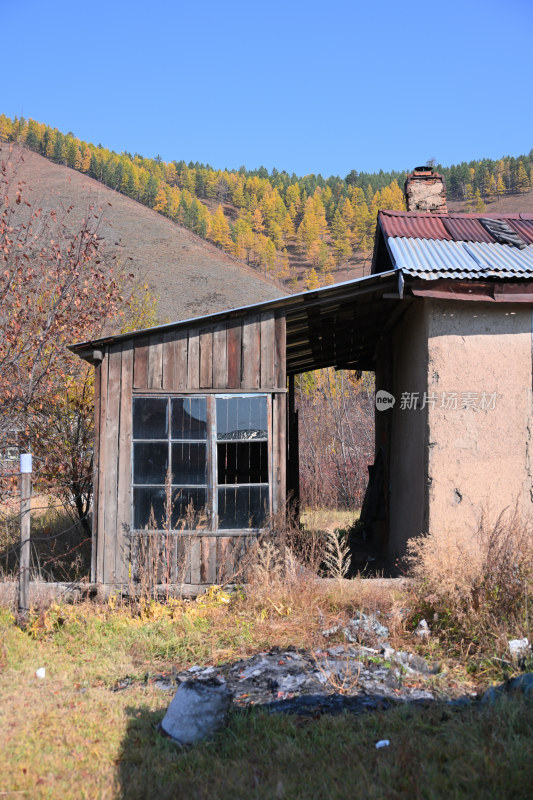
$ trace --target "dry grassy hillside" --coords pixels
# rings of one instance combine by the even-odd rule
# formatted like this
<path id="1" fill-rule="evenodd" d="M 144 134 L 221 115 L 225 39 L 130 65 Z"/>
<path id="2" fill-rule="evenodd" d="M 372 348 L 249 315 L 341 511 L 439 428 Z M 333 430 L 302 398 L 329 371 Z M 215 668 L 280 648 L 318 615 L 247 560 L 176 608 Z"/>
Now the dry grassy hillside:
<path id="1" fill-rule="evenodd" d="M 74 207 L 68 218 L 77 226 L 91 204 L 103 208 L 100 234 L 105 241 L 104 260 L 111 265 L 114 256 L 132 274 L 148 284 L 158 300 L 158 317 L 161 322 L 189 318 L 278 297 L 286 293 L 279 285 L 187 230 L 154 211 L 108 188 L 84 174 L 56 164 L 29 150 L 17 148 L 3 143 L 0 147 L 0 160 L 11 160 L 16 167 L 18 179 L 26 181 L 27 196 L 32 205 L 47 210 Z"/>
<path id="2" fill-rule="evenodd" d="M 524 193 L 509 195 L 490 202 L 486 202 L 486 211 L 492 213 L 517 213 L 522 212 L 533 213 L 533 192 L 529 191 Z M 447 205 L 449 212 L 466 212 L 466 206 L 464 201 L 448 201 Z"/>

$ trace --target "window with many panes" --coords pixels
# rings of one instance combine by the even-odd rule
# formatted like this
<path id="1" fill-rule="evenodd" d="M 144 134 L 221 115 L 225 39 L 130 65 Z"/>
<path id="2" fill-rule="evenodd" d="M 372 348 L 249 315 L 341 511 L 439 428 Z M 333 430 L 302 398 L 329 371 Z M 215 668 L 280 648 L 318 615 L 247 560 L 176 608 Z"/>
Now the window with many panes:
<path id="1" fill-rule="evenodd" d="M 262 527 L 270 509 L 269 464 L 269 397 L 265 395 L 211 395 L 180 397 L 134 397 L 133 402 L 133 527 L 137 530 L 152 528 L 163 530 L 167 528 L 188 530 L 197 527 L 215 530 L 252 529 Z"/>

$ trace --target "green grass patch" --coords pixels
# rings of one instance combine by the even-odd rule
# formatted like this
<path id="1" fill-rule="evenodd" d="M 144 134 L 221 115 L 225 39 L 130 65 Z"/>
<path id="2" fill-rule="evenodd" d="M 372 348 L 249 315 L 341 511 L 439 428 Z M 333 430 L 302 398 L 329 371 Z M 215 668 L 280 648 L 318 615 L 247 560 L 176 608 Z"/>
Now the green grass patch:
<path id="1" fill-rule="evenodd" d="M 54 604 L 32 616 L 25 631 L 18 628 L 10 611 L 0 608 L 0 794 L 7 796 L 77 800 L 81 798 L 307 798 L 452 798 L 527 798 L 532 780 L 533 746 L 530 732 L 533 721 L 533 704 L 507 698 L 494 707 L 476 706 L 454 710 L 441 704 L 425 708 L 404 707 L 360 716 L 347 715 L 313 718 L 236 710 L 231 714 L 228 727 L 212 740 L 183 752 L 156 730 L 172 697 L 143 682 L 143 676 L 174 667 L 231 661 L 275 645 L 310 646 L 317 638 L 322 622 L 307 601 L 287 615 L 262 615 L 260 605 L 240 600 L 227 605 L 172 602 L 167 605 L 149 603 L 130 608 L 112 600 L 106 604 Z M 324 596 L 315 600 L 324 613 L 353 612 L 354 599 L 343 589 L 338 597 Z M 118 692 L 110 690 L 125 675 L 135 679 L 130 687 Z M 390 738 L 391 747 L 376 751 L 376 740 Z M 458 669 L 452 678 L 468 682 L 467 673 Z M 46 668 L 46 678 L 40 681 L 35 674 L 38 667 Z"/>

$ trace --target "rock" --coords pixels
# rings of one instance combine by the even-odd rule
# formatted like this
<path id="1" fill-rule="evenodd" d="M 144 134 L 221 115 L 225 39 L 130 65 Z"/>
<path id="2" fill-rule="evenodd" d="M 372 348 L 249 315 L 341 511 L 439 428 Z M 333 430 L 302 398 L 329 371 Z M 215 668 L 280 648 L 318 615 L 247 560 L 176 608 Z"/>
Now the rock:
<path id="1" fill-rule="evenodd" d="M 414 654 L 403 651 L 399 651 L 394 655 L 393 660 L 401 665 L 411 671 L 418 672 L 424 674 L 429 674 L 430 669 L 426 661 L 422 658 Z"/>
<path id="2" fill-rule="evenodd" d="M 422 639 L 429 639 L 431 633 L 427 621 L 423 619 L 419 621 L 419 622 L 415 630 L 415 635 Z"/>
<path id="3" fill-rule="evenodd" d="M 370 636 L 379 640 L 377 641 L 389 639 L 389 631 L 387 627 L 380 623 L 375 615 L 367 615 L 360 611 L 359 616 L 349 621 L 344 629 L 345 637 L 352 642 L 357 642 L 366 636 Z"/>
<path id="4" fill-rule="evenodd" d="M 161 724 L 162 730 L 180 745 L 192 745 L 210 736 L 224 727 L 226 723 L 227 713 L 231 703 L 232 696 L 225 685 L 214 679 L 209 680 L 185 681 L 179 687 L 173 699 Z"/>
<path id="5" fill-rule="evenodd" d="M 481 704 L 493 704 L 503 695 L 504 691 L 505 684 L 498 685 L 492 686 L 485 691 L 481 698 Z"/>
<path id="6" fill-rule="evenodd" d="M 380 749 L 385 748 L 390 746 L 390 740 L 386 739 L 384 739 L 377 741 L 375 747 L 377 748 L 375 749 Z"/>
<path id="7" fill-rule="evenodd" d="M 342 625 L 336 625 L 332 627 L 322 631 L 322 636 L 326 637 L 327 638 L 333 635 L 342 629 Z"/>
<path id="8" fill-rule="evenodd" d="M 472 703 L 473 698 L 466 695 L 462 695 L 462 696 L 455 698 L 452 700 L 448 701 L 448 705 L 455 708 L 460 708 L 469 707 Z"/>
<path id="9" fill-rule="evenodd" d="M 36 677 L 40 679 L 44 679 L 46 675 L 46 672 L 44 667 L 42 667 L 36 670 Z"/>
<path id="10" fill-rule="evenodd" d="M 507 687 L 507 690 L 512 693 L 520 693 L 533 700 L 533 673 L 525 673 L 510 680 Z"/>
<path id="11" fill-rule="evenodd" d="M 506 693 L 514 694 L 521 694 L 529 699 L 533 699 L 533 673 L 525 673 L 501 684 L 489 687 L 482 696 L 481 701 L 484 704 L 492 704 Z"/>
<path id="12" fill-rule="evenodd" d="M 414 654 L 409 654 L 408 663 L 411 668 L 417 672 L 425 674 L 429 674 L 430 669 L 426 661 L 421 657 Z"/>

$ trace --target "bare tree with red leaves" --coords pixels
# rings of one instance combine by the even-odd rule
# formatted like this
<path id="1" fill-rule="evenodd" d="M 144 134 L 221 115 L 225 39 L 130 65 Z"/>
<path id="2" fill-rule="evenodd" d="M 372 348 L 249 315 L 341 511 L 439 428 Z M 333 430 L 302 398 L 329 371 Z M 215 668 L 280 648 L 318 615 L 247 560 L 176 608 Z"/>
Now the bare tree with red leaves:
<path id="1" fill-rule="evenodd" d="M 66 350 L 66 344 L 98 335 L 118 315 L 121 301 L 120 283 L 99 259 L 99 211 L 89 208 L 81 224 L 74 231 L 69 218 L 72 208 L 44 213 L 29 202 L 27 187 L 16 179 L 16 167 L 2 161 L 0 168 L 0 435 L 5 440 L 14 431 L 39 455 L 37 480 L 55 487 L 61 496 L 62 487 L 82 500 L 75 503 L 78 515 L 86 517 L 90 495 L 82 487 L 90 460 L 92 433 L 87 414 L 91 399 L 87 368 Z M 78 459 L 85 464 L 82 478 Z M 73 462 L 72 448 L 78 453 Z"/>

